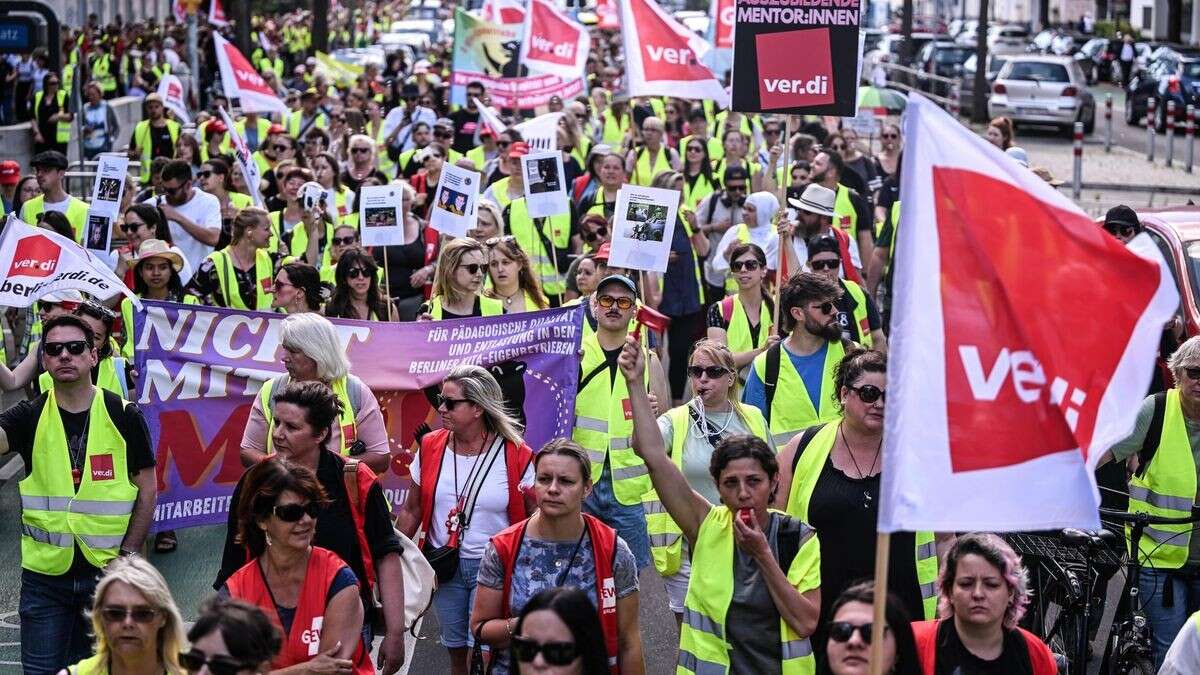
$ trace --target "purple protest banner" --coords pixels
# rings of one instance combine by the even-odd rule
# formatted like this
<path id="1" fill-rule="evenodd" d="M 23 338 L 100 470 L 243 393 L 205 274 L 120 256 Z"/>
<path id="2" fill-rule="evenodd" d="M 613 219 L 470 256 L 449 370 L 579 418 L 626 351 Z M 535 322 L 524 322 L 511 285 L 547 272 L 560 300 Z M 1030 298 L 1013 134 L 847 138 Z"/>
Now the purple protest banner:
<path id="1" fill-rule="evenodd" d="M 238 450 L 254 399 L 264 382 L 283 373 L 278 332 L 283 315 L 161 302 L 145 301 L 146 311 L 135 316 L 136 366 L 141 378 L 138 403 L 145 413 L 156 457 L 159 494 L 154 526 L 155 531 L 226 523 L 233 488 L 243 472 Z M 414 431 L 423 423 L 435 428 L 441 424 L 428 399 L 451 368 L 464 363 L 486 366 L 499 381 L 507 402 L 526 426 L 525 439 L 536 450 L 552 438 L 571 435 L 578 378 L 582 306 L 497 317 L 434 322 L 398 323 L 333 320 L 352 365 L 351 371 L 373 390 L 382 410 L 394 459 L 381 481 L 386 495 L 394 507 L 403 501 L 409 482 L 408 466 L 415 452 Z"/>

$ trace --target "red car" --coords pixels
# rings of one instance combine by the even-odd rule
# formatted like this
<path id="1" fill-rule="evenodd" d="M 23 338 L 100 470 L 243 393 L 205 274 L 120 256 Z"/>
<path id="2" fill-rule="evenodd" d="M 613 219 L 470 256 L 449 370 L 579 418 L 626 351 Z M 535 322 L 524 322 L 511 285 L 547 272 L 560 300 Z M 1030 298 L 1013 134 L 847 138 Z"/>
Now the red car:
<path id="1" fill-rule="evenodd" d="M 1200 334 L 1200 206 L 1177 206 L 1179 207 L 1135 209 L 1142 224 L 1169 262 L 1179 291 L 1181 303 L 1179 318 L 1183 321 L 1184 334 L 1183 339 Z"/>

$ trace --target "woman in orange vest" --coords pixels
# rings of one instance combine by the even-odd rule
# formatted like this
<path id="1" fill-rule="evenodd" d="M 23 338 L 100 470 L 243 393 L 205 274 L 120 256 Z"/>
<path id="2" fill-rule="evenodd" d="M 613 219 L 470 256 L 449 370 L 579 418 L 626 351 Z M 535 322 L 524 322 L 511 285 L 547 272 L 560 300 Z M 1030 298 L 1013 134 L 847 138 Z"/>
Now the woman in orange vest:
<path id="1" fill-rule="evenodd" d="M 582 503 L 592 488 L 591 465 L 587 453 L 575 440 L 557 439 L 547 444 L 534 458 L 535 484 L 538 512 L 492 537 L 480 566 L 475 604 L 470 618 L 475 639 L 491 646 L 496 655 L 491 673 L 501 675 L 514 671 L 504 646 L 521 647 L 513 641 L 519 612 L 538 593 L 549 588 L 572 586 L 584 590 L 599 618 L 610 672 L 628 674 L 645 672 L 638 626 L 638 574 L 636 561 L 628 546 L 613 529 L 593 516 L 581 513 Z"/>
<path id="2" fill-rule="evenodd" d="M 364 612 L 358 580 L 351 568 L 334 552 L 312 545 L 317 515 L 328 499 L 312 470 L 274 455 L 252 467 L 247 473 L 237 508 L 239 542 L 247 548 L 252 559 L 227 580 L 221 592 L 260 607 L 284 635 L 283 645 L 271 666 L 276 669 L 307 663 L 313 672 L 351 672 L 362 675 L 375 673 L 363 635 Z"/>

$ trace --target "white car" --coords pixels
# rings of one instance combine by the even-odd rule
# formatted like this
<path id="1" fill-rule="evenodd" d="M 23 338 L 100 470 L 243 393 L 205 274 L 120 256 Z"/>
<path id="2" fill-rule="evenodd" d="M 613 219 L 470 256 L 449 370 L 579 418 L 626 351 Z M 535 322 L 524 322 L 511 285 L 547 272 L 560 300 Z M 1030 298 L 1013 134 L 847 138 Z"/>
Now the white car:
<path id="1" fill-rule="evenodd" d="M 1087 88 L 1085 75 L 1072 56 L 1022 55 L 1012 57 L 997 74 L 988 103 L 988 117 L 1007 116 L 1015 123 L 1058 125 L 1069 135 L 1073 134 L 1073 126 L 1076 121 L 1083 122 L 1085 133 L 1091 133 L 1094 128 L 1096 111 L 1094 97 Z"/>

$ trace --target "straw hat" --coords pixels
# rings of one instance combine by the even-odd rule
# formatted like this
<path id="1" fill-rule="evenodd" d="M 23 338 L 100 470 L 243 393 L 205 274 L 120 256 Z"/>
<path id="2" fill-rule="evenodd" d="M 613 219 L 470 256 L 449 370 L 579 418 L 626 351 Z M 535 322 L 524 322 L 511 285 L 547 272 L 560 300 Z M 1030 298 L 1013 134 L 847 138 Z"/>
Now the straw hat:
<path id="1" fill-rule="evenodd" d="M 178 248 L 158 239 L 149 239 L 142 242 L 139 246 L 135 261 L 139 263 L 150 258 L 159 257 L 168 260 L 176 272 L 180 272 L 184 264 L 183 254 Z"/>

